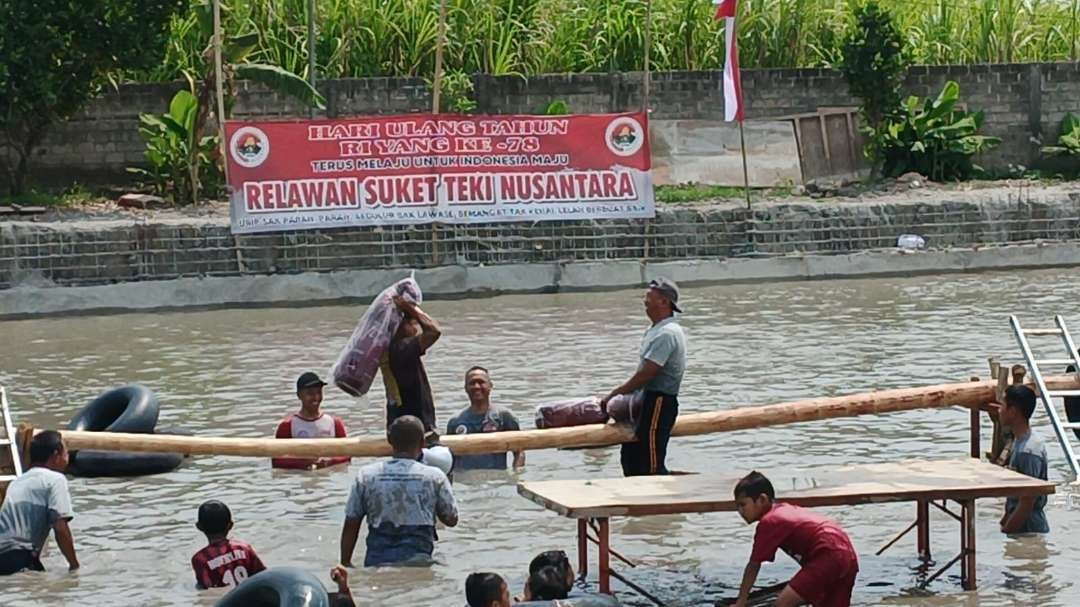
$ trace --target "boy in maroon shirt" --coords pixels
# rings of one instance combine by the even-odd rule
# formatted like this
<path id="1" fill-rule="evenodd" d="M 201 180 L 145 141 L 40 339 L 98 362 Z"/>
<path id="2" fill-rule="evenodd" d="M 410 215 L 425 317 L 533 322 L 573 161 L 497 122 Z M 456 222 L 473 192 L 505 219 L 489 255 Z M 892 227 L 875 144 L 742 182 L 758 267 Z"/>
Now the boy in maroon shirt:
<path id="1" fill-rule="evenodd" d="M 801 568 L 779 595 L 776 607 L 793 607 L 808 603 L 816 607 L 849 607 L 858 568 L 857 555 L 846 533 L 833 521 L 801 507 L 785 503 L 775 503 L 775 491 L 770 481 L 758 472 L 752 472 L 738 482 L 734 490 L 738 512 L 747 523 L 758 522 L 751 555 L 745 570 L 736 607 L 745 607 L 750 592 L 757 578 L 761 563 L 773 561 L 778 547 L 801 564 Z"/>
<path id="2" fill-rule="evenodd" d="M 227 537 L 233 525 L 229 508 L 222 501 L 210 500 L 202 504 L 199 509 L 196 527 L 207 535 L 208 545 L 196 553 L 191 560 L 197 583 L 199 589 L 222 587 L 235 587 L 251 576 L 263 571 L 266 567 L 250 545 Z"/>

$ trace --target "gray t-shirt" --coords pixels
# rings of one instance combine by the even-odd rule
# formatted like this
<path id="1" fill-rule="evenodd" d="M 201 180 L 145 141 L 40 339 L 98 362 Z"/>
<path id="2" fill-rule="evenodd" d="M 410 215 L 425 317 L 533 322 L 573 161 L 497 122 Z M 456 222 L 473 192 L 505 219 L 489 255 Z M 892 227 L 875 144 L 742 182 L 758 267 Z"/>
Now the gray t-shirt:
<path id="1" fill-rule="evenodd" d="M 476 414 L 470 408 L 466 408 L 449 420 L 446 429 L 446 434 L 473 434 L 478 433 L 520 430 L 519 422 L 510 411 L 493 406 L 484 414 Z M 461 470 L 480 469 L 506 469 L 506 453 L 493 453 L 477 455 L 455 455 L 455 469 Z"/>
<path id="2" fill-rule="evenodd" d="M 640 347 L 641 365 L 647 360 L 661 366 L 660 372 L 645 386 L 645 390 L 671 395 L 678 395 L 686 364 L 686 336 L 674 315 L 653 325 L 645 331 Z"/>
<path id="3" fill-rule="evenodd" d="M 445 474 L 437 468 L 409 459 L 395 458 L 390 460 L 366 465 L 359 472 L 353 484 L 346 507 L 346 518 L 360 520 L 367 518 L 368 532 L 364 566 L 374 566 L 430 559 L 434 548 L 436 515 L 441 519 L 457 517 L 457 504 L 450 484 Z"/>
<path id="4" fill-rule="evenodd" d="M 1048 460 L 1046 451 L 1043 441 L 1031 431 L 1026 436 L 1018 438 L 1014 441 L 1008 464 L 1008 468 L 1031 477 L 1043 480 L 1048 480 Z M 1030 516 L 1018 533 L 1049 533 L 1049 526 L 1044 511 L 1047 500 L 1046 495 L 1040 495 L 1036 500 Z M 1019 498 L 1009 497 L 1006 501 L 1005 513 L 1012 513 L 1018 506 Z"/>
<path id="5" fill-rule="evenodd" d="M 0 510 L 0 552 L 16 549 L 28 549 L 39 555 L 54 524 L 60 519 L 69 520 L 74 516 L 67 480 L 64 475 L 44 467 L 34 466 L 9 484 L 6 497 Z"/>

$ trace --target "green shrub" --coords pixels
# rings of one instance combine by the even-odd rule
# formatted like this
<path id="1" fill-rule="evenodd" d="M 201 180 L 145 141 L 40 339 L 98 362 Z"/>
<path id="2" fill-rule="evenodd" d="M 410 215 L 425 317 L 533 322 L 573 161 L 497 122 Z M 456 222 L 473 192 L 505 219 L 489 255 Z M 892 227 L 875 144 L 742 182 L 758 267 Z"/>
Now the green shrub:
<path id="1" fill-rule="evenodd" d="M 190 91 L 182 90 L 175 94 L 170 103 L 169 111 L 163 115 L 141 114 L 139 131 L 146 142 L 145 154 L 149 168 L 128 168 L 129 172 L 146 179 L 154 187 L 155 193 L 172 199 L 173 203 L 188 203 L 194 198 L 196 183 L 204 193 L 215 195 L 219 189 L 223 178 L 216 162 L 219 140 L 217 136 L 199 136 L 195 126 L 199 108 L 197 98 Z"/>
<path id="2" fill-rule="evenodd" d="M 1060 126 L 1059 134 L 1056 146 L 1045 146 L 1041 148 L 1042 153 L 1048 156 L 1067 156 L 1076 158 L 1080 158 L 1080 118 L 1071 113 L 1067 113 L 1063 119 Z"/>
<path id="3" fill-rule="evenodd" d="M 1000 143 L 1000 139 L 977 134 L 983 122 L 982 112 L 967 112 L 955 108 L 961 90 L 956 82 L 948 81 L 936 99 L 927 99 L 921 102 L 918 97 L 912 96 L 902 103 L 897 113 L 886 121 L 875 135 L 880 147 L 884 176 L 895 177 L 911 171 L 917 172 L 935 181 L 942 181 L 968 178 L 979 168 L 971 162 L 973 156 Z"/>
<path id="4" fill-rule="evenodd" d="M 184 6 L 183 0 L 3 0 L 0 4 L 0 181 L 6 181 L 10 194 L 18 194 L 24 190 L 31 159 L 51 126 L 74 115 L 120 71 L 147 69 L 161 63 L 172 15 Z"/>

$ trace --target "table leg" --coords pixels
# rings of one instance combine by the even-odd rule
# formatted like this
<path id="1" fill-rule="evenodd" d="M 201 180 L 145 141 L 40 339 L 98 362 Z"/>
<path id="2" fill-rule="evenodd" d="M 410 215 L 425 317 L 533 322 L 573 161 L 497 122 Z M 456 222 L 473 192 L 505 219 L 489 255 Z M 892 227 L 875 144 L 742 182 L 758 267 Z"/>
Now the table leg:
<path id="1" fill-rule="evenodd" d="M 610 548 L 609 537 L 609 518 L 599 518 L 598 544 L 599 542 L 599 592 L 602 594 L 612 594 L 610 586 L 610 556 L 609 552 Z"/>
<path id="2" fill-rule="evenodd" d="M 961 504 L 962 510 L 961 514 L 962 524 L 961 534 L 962 568 L 962 586 L 964 590 L 975 590 L 977 586 L 976 575 L 976 539 L 975 500 L 963 500 Z"/>
<path id="3" fill-rule="evenodd" d="M 587 519 L 577 519 L 577 536 L 578 558 L 578 575 L 583 579 L 587 578 L 588 570 L 588 546 Z"/>
<path id="4" fill-rule="evenodd" d="M 924 500 L 917 501 L 917 546 L 919 558 L 925 561 L 931 560 L 930 545 L 929 512 L 929 502 Z"/>

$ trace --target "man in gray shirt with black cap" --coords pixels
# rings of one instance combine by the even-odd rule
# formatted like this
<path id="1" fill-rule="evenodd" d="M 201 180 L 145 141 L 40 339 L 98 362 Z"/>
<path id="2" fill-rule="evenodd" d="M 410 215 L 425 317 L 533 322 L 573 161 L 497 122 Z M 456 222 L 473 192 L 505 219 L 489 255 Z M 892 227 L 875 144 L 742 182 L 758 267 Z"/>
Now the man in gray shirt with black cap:
<path id="1" fill-rule="evenodd" d="M 622 444 L 621 460 L 624 476 L 668 474 L 665 464 L 667 445 L 678 414 L 678 394 L 686 364 L 686 338 L 676 316 L 681 310 L 678 305 L 679 291 L 675 282 L 659 276 L 650 281 L 643 301 L 646 313 L 652 324 L 645 332 L 640 345 L 640 362 L 634 376 L 602 398 L 602 405 L 606 407 L 607 401 L 616 395 L 627 394 L 640 390 L 644 391 L 642 411 L 636 422 L 636 442 Z"/>

